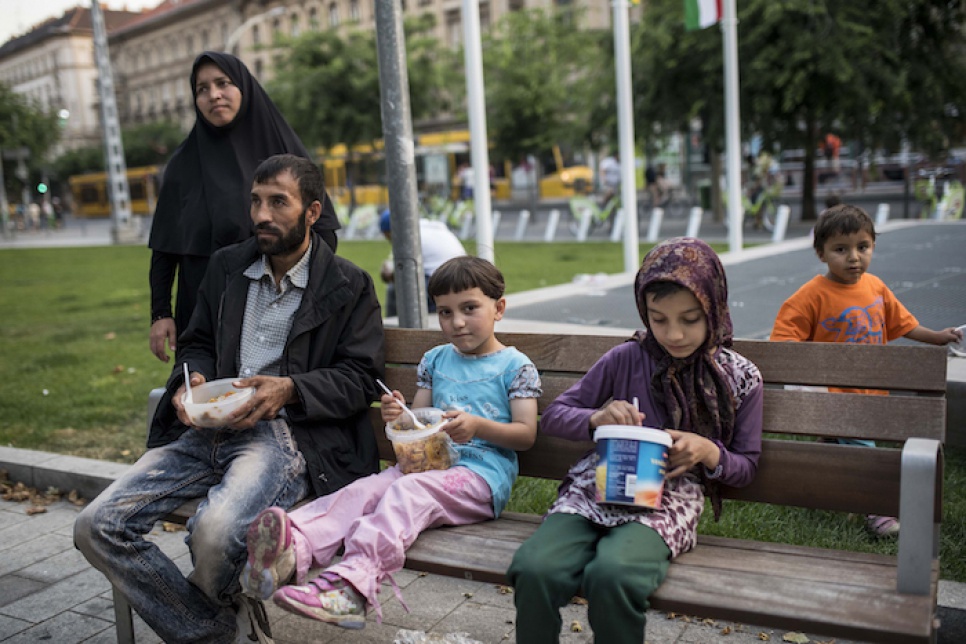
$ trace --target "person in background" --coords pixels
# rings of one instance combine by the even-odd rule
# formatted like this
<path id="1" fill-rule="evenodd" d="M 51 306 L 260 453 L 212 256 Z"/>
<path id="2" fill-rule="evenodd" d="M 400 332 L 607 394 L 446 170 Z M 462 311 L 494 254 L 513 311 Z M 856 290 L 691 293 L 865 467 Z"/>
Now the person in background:
<path id="1" fill-rule="evenodd" d="M 272 642 L 263 604 L 242 596 L 238 576 L 246 558 L 245 535 L 249 525 L 266 507 L 289 507 L 308 494 L 322 497 L 378 470 L 378 452 L 368 411 L 378 396 L 375 381 L 384 374 L 384 334 L 374 285 L 369 274 L 334 253 L 311 226 L 321 216 L 324 193 L 320 169 L 306 158 L 287 154 L 270 157 L 254 170 L 250 214 L 257 236 L 214 252 L 202 282 L 196 306 L 150 432 L 147 452 L 81 512 L 74 525 L 74 542 L 90 563 L 107 577 L 165 643 L 226 643 L 238 641 Z M 212 379 L 235 378 L 235 387 L 252 387 L 256 391 L 218 428 L 193 427 L 182 402 L 185 368 L 194 388 Z M 204 498 L 187 526 L 193 569 L 187 576 L 146 535 L 169 513 L 198 496 Z"/>
<path id="2" fill-rule="evenodd" d="M 515 553 L 507 574 L 513 588 L 517 613 L 516 638 L 517 644 L 546 644 L 559 642 L 562 624 L 560 610 L 580 591 L 588 601 L 588 616 L 596 642 L 611 644 L 639 644 L 645 640 L 647 599 L 663 582 L 672 558 L 693 548 L 697 537 L 697 525 L 709 495 L 716 520 L 721 511 L 720 485 L 739 487 L 750 484 L 757 473 L 763 421 L 763 382 L 754 363 L 732 350 L 732 329 L 724 270 L 715 252 L 703 240 L 674 237 L 654 247 L 646 256 L 635 280 L 635 301 L 646 329 L 606 353 L 584 376 L 547 407 L 541 419 L 541 432 L 569 440 L 586 441 L 602 425 L 625 425 L 663 428 L 672 438 L 659 509 L 597 503 L 597 454 L 592 450 L 570 468 L 542 525 Z"/>
<path id="3" fill-rule="evenodd" d="M 190 76 L 190 85 L 197 119 L 190 133 L 174 152 L 166 167 L 155 211 L 148 245 L 152 250 L 149 278 L 151 287 L 151 315 L 150 350 L 160 361 L 169 362 L 168 350 L 177 352 L 177 336 L 185 330 L 195 305 L 196 295 L 211 255 L 219 248 L 250 238 L 254 233 L 249 214 L 249 196 L 254 168 L 273 154 L 288 153 L 311 159 L 307 150 L 266 93 L 241 60 L 227 53 L 205 51 L 195 59 Z M 313 226 L 333 252 L 337 245 L 336 231 L 340 226 L 331 201 L 323 191 L 321 215 Z M 172 311 L 172 288 L 177 279 L 177 300 Z"/>
<path id="4" fill-rule="evenodd" d="M 529 449 L 536 439 L 537 400 L 542 394 L 540 378 L 530 358 L 499 341 L 493 330 L 505 311 L 504 278 L 497 268 L 482 258 L 463 256 L 446 261 L 430 279 L 430 291 L 437 304 L 442 335 L 450 342 L 427 351 L 418 365 L 414 408 L 434 407 L 445 411 L 443 429 L 455 444 L 459 460 L 450 468 L 404 473 L 397 464 L 286 514 L 282 508 L 269 508 L 258 517 L 247 533 L 248 561 L 240 579 L 248 594 L 265 600 L 271 596 L 279 607 L 298 615 L 352 629 L 365 627 L 367 605 L 382 617 L 377 597 L 381 582 L 389 579 L 404 566 L 405 553 L 423 530 L 443 525 L 464 525 L 498 517 L 506 505 L 518 471 L 517 451 Z M 382 419 L 388 424 L 399 418 L 405 398 L 399 391 L 382 395 Z M 325 567 L 325 571 L 309 580 L 310 568 Z M 331 564 L 340 547 L 345 547 L 340 562 Z"/>
<path id="5" fill-rule="evenodd" d="M 828 268 L 826 275 L 816 275 L 784 302 L 777 315 L 770 337 L 771 341 L 828 342 L 883 344 L 900 337 L 931 344 L 942 345 L 962 340 L 962 332 L 952 327 L 937 331 L 923 327 L 895 296 L 882 280 L 868 272 L 875 246 L 876 235 L 873 220 L 863 209 L 849 204 L 837 204 L 822 212 L 814 229 L 813 246 L 818 257 Z M 880 537 L 897 536 L 900 526 L 896 518 L 868 514 L 865 524 L 871 533 Z M 888 395 L 886 391 L 829 388 L 829 391 Z M 869 440 L 838 439 L 839 443 L 874 447 L 875 443 Z"/>
<path id="6" fill-rule="evenodd" d="M 443 221 L 419 219 L 420 243 L 424 272 L 427 285 L 434 272 L 446 261 L 454 257 L 466 255 L 466 251 L 458 238 Z M 397 316 L 397 307 L 394 277 L 393 256 L 391 252 L 389 258 L 384 261 L 379 274 L 386 285 L 385 316 L 390 317 Z M 391 217 L 388 208 L 380 214 L 379 226 L 386 239 L 391 241 Z M 427 304 L 429 312 L 436 312 L 435 299 L 430 295 L 427 287 Z"/>
<path id="7" fill-rule="evenodd" d="M 601 191 L 601 200 L 600 204 L 602 208 L 612 199 L 618 195 L 620 189 L 621 179 L 621 169 L 618 153 L 607 154 L 599 163 L 598 179 Z"/>

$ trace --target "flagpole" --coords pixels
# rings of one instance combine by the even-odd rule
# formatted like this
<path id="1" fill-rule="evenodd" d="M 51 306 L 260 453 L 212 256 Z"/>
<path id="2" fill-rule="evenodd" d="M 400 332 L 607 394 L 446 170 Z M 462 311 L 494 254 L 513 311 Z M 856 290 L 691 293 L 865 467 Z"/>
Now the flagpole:
<path id="1" fill-rule="evenodd" d="M 639 253 L 638 210 L 635 174 L 635 162 L 633 111 L 628 4 L 626 0 L 612 0 L 618 118 L 618 136 L 621 171 L 621 201 L 624 214 L 623 249 L 624 273 L 635 273 L 639 267 Z"/>
<path id="2" fill-rule="evenodd" d="M 741 171 L 742 167 L 740 141 L 740 112 L 738 91 L 739 83 L 737 45 L 737 27 L 736 0 L 722 0 L 723 17 L 720 25 L 723 37 L 726 133 L 727 210 L 729 250 L 734 253 L 740 252 L 743 246 L 742 235 L 743 205 L 741 195 Z"/>

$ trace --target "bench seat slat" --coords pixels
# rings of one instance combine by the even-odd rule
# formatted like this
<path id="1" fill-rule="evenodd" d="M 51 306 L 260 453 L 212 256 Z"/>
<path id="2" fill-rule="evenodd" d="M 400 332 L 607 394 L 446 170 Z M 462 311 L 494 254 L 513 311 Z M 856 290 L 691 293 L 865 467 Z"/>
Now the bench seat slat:
<path id="1" fill-rule="evenodd" d="M 712 618 L 733 620 L 874 641 L 928 641 L 928 634 L 921 627 L 931 616 L 936 597 L 895 594 L 895 557 L 702 536 L 696 548 L 675 560 L 667 579 L 651 599 L 655 608 Z M 466 526 L 446 527 L 424 532 L 407 553 L 406 568 L 505 585 L 505 573 L 517 546 L 538 527 L 538 520 L 531 515 L 509 514 L 497 520 Z"/>
<path id="2" fill-rule="evenodd" d="M 900 595 L 891 588 L 852 585 L 844 586 L 830 582 L 789 579 L 771 575 L 766 562 L 763 566 L 758 572 L 729 571 L 724 577 L 721 570 L 675 563 L 670 568 L 667 578 L 651 598 L 651 607 L 707 617 L 817 633 L 864 641 L 887 642 L 928 642 L 935 597 Z"/>

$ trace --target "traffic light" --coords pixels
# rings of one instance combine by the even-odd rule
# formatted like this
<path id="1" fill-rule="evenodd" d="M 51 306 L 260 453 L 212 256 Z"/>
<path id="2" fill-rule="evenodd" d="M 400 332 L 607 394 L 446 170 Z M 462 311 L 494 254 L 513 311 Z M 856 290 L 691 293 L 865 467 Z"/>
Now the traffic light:
<path id="1" fill-rule="evenodd" d="M 48 190 L 48 187 L 46 183 L 42 182 L 38 183 L 38 184 L 36 188 L 38 193 L 41 194 L 46 194 Z"/>

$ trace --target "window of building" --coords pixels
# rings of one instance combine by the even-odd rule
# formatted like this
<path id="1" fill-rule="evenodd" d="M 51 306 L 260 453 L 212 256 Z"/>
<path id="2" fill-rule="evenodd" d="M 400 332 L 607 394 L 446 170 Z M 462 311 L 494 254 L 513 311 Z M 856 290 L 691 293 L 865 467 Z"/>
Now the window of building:
<path id="1" fill-rule="evenodd" d="M 258 25 L 253 26 L 251 31 L 253 44 L 257 46 L 260 44 L 260 33 Z"/>
<path id="2" fill-rule="evenodd" d="M 276 18 L 273 22 L 273 39 L 277 38 L 281 33 L 282 28 L 280 19 Z"/>
<path id="3" fill-rule="evenodd" d="M 349 17 L 350 21 L 356 22 L 360 21 L 360 9 L 358 0 L 350 0 L 349 7 Z"/>
<path id="4" fill-rule="evenodd" d="M 319 26 L 318 19 L 318 15 L 317 8 L 313 6 L 309 10 L 308 17 L 309 15 L 309 28 L 313 30 L 317 30 Z"/>
<path id="5" fill-rule="evenodd" d="M 194 38 L 191 34 L 186 37 L 186 56 L 193 56 L 195 51 L 194 44 Z"/>
<path id="6" fill-rule="evenodd" d="M 263 70 L 263 63 L 262 59 L 256 59 L 254 64 L 255 72 L 255 77 L 261 77 Z"/>
<path id="7" fill-rule="evenodd" d="M 446 41 L 449 46 L 453 48 L 459 47 L 462 41 L 462 32 L 460 10 L 450 10 L 446 12 L 445 20 L 446 22 Z"/>
<path id="8" fill-rule="evenodd" d="M 523 9 L 525 5 L 524 0 L 508 0 L 508 11 L 518 11 Z"/>
<path id="9" fill-rule="evenodd" d="M 298 37 L 300 29 L 299 28 L 299 16 L 293 13 L 290 18 L 290 24 L 291 22 L 290 30 L 290 34 L 293 38 Z"/>
<path id="10" fill-rule="evenodd" d="M 201 34 L 201 38 L 200 49 L 205 50 L 209 50 L 209 34 L 207 30 L 203 30 Z"/>
<path id="11" fill-rule="evenodd" d="M 222 47 L 227 44 L 230 31 L 227 23 L 223 22 L 221 25 L 221 39 Z"/>
<path id="12" fill-rule="evenodd" d="M 331 28 L 335 28 L 339 26 L 340 22 L 339 16 L 338 5 L 335 1 L 329 4 L 329 25 Z"/>
<path id="13" fill-rule="evenodd" d="M 485 3 L 481 2 L 479 5 L 479 15 L 481 30 L 485 30 L 489 27 L 490 23 L 490 10 L 489 3 Z"/>

